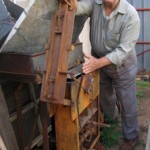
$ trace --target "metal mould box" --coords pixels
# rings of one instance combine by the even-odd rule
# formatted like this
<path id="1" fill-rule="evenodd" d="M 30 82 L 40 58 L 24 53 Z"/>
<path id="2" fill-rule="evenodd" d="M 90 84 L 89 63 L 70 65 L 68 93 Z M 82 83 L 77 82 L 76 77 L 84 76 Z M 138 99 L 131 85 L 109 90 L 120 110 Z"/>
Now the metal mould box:
<path id="1" fill-rule="evenodd" d="M 39 52 L 32 54 L 14 53 L 8 53 L 10 52 L 4 53 L 0 53 L 0 80 L 8 80 L 15 81 L 28 82 L 41 83 L 43 73 L 46 69 L 45 61 L 46 59 L 46 51 L 41 51 L 43 52 Z M 83 62 L 82 49 L 82 44 L 80 43 L 75 45 L 75 50 L 70 52 L 69 60 L 68 61 L 69 65 L 69 69 L 71 69 Z"/>

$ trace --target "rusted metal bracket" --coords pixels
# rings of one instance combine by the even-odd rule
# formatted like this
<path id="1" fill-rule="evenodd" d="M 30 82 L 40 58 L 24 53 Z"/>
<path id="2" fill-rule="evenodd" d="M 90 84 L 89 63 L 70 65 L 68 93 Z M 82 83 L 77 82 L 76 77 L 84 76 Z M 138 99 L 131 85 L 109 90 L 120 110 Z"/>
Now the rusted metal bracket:
<path id="1" fill-rule="evenodd" d="M 73 29 L 74 25 L 74 21 L 76 9 L 76 0 L 59 0 L 59 8 L 54 14 L 52 18 L 51 31 L 50 39 L 50 43 L 49 47 L 47 51 L 46 67 L 46 71 L 43 77 L 42 87 L 41 94 L 41 100 L 44 101 L 54 103 L 63 104 L 65 94 L 66 86 L 66 82 L 67 76 L 66 72 L 68 71 L 68 65 L 69 53 L 72 49 L 73 51 L 72 41 Z"/>

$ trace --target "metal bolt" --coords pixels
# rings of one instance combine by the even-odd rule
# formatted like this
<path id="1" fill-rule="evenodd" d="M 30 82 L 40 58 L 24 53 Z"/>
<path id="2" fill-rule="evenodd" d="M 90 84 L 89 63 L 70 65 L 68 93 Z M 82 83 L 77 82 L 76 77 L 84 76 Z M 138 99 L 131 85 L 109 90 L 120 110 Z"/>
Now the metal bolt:
<path id="1" fill-rule="evenodd" d="M 49 93 L 47 96 L 48 99 L 52 97 L 51 96 Z"/>

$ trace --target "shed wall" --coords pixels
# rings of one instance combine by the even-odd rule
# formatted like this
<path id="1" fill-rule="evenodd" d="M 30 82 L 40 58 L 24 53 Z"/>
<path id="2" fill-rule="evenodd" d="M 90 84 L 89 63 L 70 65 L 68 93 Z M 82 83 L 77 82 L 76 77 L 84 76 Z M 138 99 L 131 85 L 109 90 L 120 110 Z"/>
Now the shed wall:
<path id="1" fill-rule="evenodd" d="M 139 15 L 141 22 L 141 29 L 139 38 L 138 42 L 136 46 L 136 50 L 137 54 L 144 52 L 146 50 L 150 49 L 150 5 L 150 0 L 126 0 L 130 3 L 136 8 L 139 14 Z M 150 72 L 150 51 L 146 53 L 145 53 L 142 55 L 138 56 L 139 71 L 143 71 Z M 148 8 L 149 10 L 146 10 L 144 11 L 145 8 Z M 144 10 L 138 10 L 142 8 Z M 145 43 L 147 44 L 144 44 Z"/>

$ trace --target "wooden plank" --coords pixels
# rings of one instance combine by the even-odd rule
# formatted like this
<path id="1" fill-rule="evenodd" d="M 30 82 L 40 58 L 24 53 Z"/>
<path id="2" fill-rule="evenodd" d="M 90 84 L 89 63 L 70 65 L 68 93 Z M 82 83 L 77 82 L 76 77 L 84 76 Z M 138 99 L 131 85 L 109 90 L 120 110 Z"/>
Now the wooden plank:
<path id="1" fill-rule="evenodd" d="M 70 107 L 63 106 L 61 105 L 57 105 L 55 111 L 56 109 L 55 118 L 55 122 L 56 136 L 56 140 L 57 150 L 79 150 L 79 137 L 78 120 L 72 121 L 71 115 L 71 111 Z"/>

